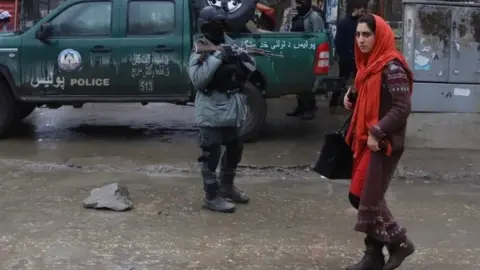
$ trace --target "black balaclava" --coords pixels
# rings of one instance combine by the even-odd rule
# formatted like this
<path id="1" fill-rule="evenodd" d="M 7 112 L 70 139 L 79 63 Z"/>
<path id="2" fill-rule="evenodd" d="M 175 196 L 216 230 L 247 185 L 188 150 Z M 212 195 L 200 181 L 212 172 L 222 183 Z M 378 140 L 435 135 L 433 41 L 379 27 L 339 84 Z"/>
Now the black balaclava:
<path id="1" fill-rule="evenodd" d="M 202 28 L 202 32 L 210 41 L 216 45 L 218 45 L 225 42 L 224 34 L 224 29 L 221 23 L 206 23 Z"/>
<path id="2" fill-rule="evenodd" d="M 215 6 L 207 6 L 200 10 L 198 17 L 198 24 L 199 22 L 201 32 L 213 43 L 216 45 L 218 45 L 225 42 L 224 37 L 224 26 L 227 20 L 227 16 L 226 12 L 222 9 Z"/>
<path id="3" fill-rule="evenodd" d="M 300 16 L 304 16 L 305 15 L 311 10 L 312 4 L 311 0 L 299 0 L 301 1 L 296 1 L 301 3 L 297 8 L 298 13 Z"/>

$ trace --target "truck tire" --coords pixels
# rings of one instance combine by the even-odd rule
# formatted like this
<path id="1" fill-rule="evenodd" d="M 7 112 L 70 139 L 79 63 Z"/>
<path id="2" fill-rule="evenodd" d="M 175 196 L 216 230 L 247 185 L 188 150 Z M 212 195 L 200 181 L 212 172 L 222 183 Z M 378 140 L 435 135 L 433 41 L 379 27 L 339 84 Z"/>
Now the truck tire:
<path id="1" fill-rule="evenodd" d="M 228 19 L 228 23 L 231 27 L 235 28 L 239 28 L 244 27 L 249 20 L 253 20 L 256 7 L 258 0 L 225 0 L 227 3 L 229 9 L 227 13 Z M 203 8 L 207 6 L 216 6 L 221 7 L 222 0 L 193 0 L 193 4 L 197 11 L 197 12 Z"/>
<path id="2" fill-rule="evenodd" d="M 267 112 L 267 106 L 266 101 L 259 89 L 252 83 L 248 82 L 245 86 L 244 93 L 247 97 L 247 114 L 246 118 L 244 122 L 240 128 L 240 135 L 243 141 L 249 142 L 254 140 L 259 136 L 260 131 L 264 124 Z"/>
<path id="3" fill-rule="evenodd" d="M 22 120 L 27 117 L 35 110 L 36 106 L 32 104 L 18 104 L 17 107 L 18 105 L 16 116 L 16 120 Z"/>
<path id="4" fill-rule="evenodd" d="M 15 101 L 8 87 L 5 82 L 0 81 L 0 138 L 4 138 L 9 128 L 11 127 L 15 120 L 16 111 L 15 106 Z"/>

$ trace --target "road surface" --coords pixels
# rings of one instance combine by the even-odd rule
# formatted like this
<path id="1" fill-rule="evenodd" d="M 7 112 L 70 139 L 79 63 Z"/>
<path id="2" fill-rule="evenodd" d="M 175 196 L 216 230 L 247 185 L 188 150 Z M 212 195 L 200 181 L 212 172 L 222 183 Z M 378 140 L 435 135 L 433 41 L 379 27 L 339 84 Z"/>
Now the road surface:
<path id="1" fill-rule="evenodd" d="M 339 127 L 343 116 L 329 116 L 326 108 L 321 107 L 315 122 L 286 119 L 282 114 L 294 104 L 293 99 L 270 102 L 268 123 L 259 142 L 247 144 L 237 184 L 253 198 L 247 206 L 240 205 L 234 214 L 211 213 L 201 209 L 202 189 L 196 161 L 199 151 L 196 147 L 196 130 L 192 120 L 193 108 L 161 104 L 148 105 L 88 104 L 80 110 L 67 107 L 56 110 L 39 109 L 17 129 L 14 137 L 0 142 L 0 269 L 71 270 L 82 269 L 96 270 L 193 269 L 343 269 L 361 256 L 362 236 L 352 230 L 356 216 L 347 199 L 348 181 L 326 181 L 308 169 L 318 154 L 324 132 Z M 408 148 L 388 195 L 388 200 L 397 219 L 406 226 L 419 251 L 399 269 L 424 270 L 480 270 L 480 226 L 480 156 L 478 151 Z M 136 206 L 132 211 L 121 213 L 82 209 L 82 202 L 93 188 L 115 182 L 127 185 Z"/>

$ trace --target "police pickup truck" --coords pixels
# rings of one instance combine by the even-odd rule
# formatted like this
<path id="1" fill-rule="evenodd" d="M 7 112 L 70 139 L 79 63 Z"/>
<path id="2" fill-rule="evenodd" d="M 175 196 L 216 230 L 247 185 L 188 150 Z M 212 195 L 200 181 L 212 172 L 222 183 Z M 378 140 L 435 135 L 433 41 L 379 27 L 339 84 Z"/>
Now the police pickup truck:
<path id="1" fill-rule="evenodd" d="M 133 103 L 166 102 L 183 105 L 193 101 L 195 92 L 189 80 L 187 69 L 194 36 L 197 32 L 195 15 L 203 5 L 210 5 L 212 1 L 160 0 L 68 0 L 57 7 L 45 17 L 30 28 L 21 32 L 3 34 L 0 38 L 0 137 L 6 137 L 11 126 L 31 114 L 37 106 L 46 106 L 53 109 L 62 106 L 73 106 L 80 109 L 84 103 L 128 102 Z M 264 123 L 266 115 L 266 99 L 311 90 L 316 77 L 328 75 L 330 48 L 327 33 L 308 34 L 304 33 L 250 32 L 230 34 L 240 46 L 259 48 L 283 55 L 283 57 L 256 56 L 257 70 L 251 77 L 245 89 L 248 100 L 248 115 L 241 132 L 245 140 L 253 140 Z M 227 1 L 233 24 L 245 23 L 246 14 L 253 16 L 256 0 Z"/>

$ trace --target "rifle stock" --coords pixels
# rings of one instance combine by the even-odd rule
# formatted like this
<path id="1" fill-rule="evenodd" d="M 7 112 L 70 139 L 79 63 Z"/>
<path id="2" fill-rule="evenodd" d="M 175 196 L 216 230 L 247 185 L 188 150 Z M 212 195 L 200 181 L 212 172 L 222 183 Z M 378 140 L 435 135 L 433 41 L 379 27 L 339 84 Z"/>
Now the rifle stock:
<path id="1" fill-rule="evenodd" d="M 217 50 L 218 49 L 217 46 L 216 46 L 212 44 L 206 44 L 197 42 L 197 43 L 194 44 L 194 52 L 197 53 L 213 52 Z"/>

